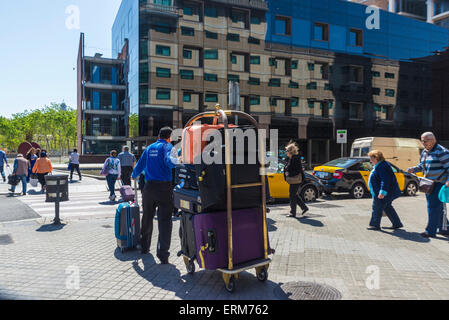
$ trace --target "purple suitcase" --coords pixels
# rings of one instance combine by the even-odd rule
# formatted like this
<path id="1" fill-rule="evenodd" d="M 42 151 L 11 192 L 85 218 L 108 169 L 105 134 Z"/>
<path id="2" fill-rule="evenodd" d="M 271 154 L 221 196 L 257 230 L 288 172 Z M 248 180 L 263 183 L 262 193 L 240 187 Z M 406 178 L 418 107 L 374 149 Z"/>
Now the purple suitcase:
<path id="1" fill-rule="evenodd" d="M 122 198 L 124 202 L 134 202 L 135 198 L 135 193 L 131 186 L 125 185 L 120 188 L 120 193 Z"/>
<path id="2" fill-rule="evenodd" d="M 218 268 L 228 268 L 228 247 L 227 224 L 227 212 L 213 212 L 215 213 L 199 214 L 194 216 L 194 229 L 197 248 L 197 261 L 201 268 L 209 270 L 214 270 Z M 233 264 L 236 265 L 247 262 L 252 260 L 264 258 L 263 224 L 262 211 L 259 207 L 250 209 L 234 210 L 232 215 L 233 223 Z"/>

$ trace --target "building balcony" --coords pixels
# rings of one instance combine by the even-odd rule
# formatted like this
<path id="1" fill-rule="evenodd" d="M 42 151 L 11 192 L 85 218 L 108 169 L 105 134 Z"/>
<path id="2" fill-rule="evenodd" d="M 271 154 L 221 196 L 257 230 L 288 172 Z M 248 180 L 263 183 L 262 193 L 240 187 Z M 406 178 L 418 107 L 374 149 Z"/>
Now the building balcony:
<path id="1" fill-rule="evenodd" d="M 215 2 L 229 5 L 239 7 L 243 7 L 268 11 L 268 3 L 262 0 L 213 0 L 213 2 Z"/>
<path id="2" fill-rule="evenodd" d="M 140 12 L 151 15 L 161 15 L 174 18 L 178 18 L 179 16 L 177 7 L 151 3 L 147 3 L 145 4 L 141 4 L 140 7 Z"/>

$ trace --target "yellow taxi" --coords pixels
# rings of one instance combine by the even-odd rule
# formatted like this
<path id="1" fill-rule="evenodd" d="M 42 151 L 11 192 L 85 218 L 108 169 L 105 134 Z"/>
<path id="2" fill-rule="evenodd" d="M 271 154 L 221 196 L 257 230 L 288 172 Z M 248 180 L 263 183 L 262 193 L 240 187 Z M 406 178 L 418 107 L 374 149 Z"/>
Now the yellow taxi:
<path id="1" fill-rule="evenodd" d="M 313 175 L 318 178 L 323 187 L 325 194 L 329 195 L 335 192 L 349 192 L 353 198 L 357 199 L 362 198 L 369 193 L 369 185 L 368 180 L 373 166 L 372 165 L 369 158 L 365 157 L 346 157 L 333 160 L 321 166 L 313 168 Z M 412 196 L 416 195 L 418 189 L 419 181 L 417 177 L 402 170 L 390 163 L 400 188 L 405 195 Z"/>

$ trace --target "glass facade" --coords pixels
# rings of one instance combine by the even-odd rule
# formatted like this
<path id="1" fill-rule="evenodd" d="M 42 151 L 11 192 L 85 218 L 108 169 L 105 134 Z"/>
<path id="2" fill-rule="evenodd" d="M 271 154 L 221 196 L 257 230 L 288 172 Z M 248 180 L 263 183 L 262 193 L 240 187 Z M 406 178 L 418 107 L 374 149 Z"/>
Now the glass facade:
<path id="1" fill-rule="evenodd" d="M 266 41 L 296 47 L 320 49 L 363 56 L 397 60 L 407 60 L 429 56 L 434 52 L 445 48 L 449 41 L 448 31 L 436 26 L 395 14 L 380 10 L 379 29 L 368 29 L 370 14 L 366 13 L 366 5 L 346 1 L 328 0 L 267 0 L 269 8 L 267 15 L 267 28 Z M 329 24 L 329 41 L 317 40 L 314 36 L 315 23 Z M 354 46 L 355 35 L 351 35 L 351 28 L 363 30 L 363 46 Z M 291 35 L 282 32 L 287 26 L 290 18 L 292 29 Z M 404 1 L 403 6 L 411 6 L 413 1 Z"/>

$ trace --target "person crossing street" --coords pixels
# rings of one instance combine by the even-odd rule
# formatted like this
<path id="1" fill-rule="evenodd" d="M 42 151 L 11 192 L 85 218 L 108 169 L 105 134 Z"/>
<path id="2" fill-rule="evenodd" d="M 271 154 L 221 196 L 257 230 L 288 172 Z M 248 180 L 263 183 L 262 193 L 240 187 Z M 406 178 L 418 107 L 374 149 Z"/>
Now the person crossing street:
<path id="1" fill-rule="evenodd" d="M 6 164 L 7 167 L 9 167 L 9 164 L 7 162 L 6 153 L 2 150 L 0 150 L 0 173 L 2 176 L 3 182 L 6 182 L 6 178 L 4 170 L 4 165 Z"/>

